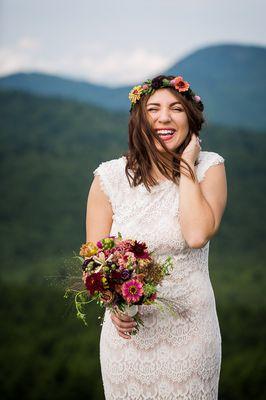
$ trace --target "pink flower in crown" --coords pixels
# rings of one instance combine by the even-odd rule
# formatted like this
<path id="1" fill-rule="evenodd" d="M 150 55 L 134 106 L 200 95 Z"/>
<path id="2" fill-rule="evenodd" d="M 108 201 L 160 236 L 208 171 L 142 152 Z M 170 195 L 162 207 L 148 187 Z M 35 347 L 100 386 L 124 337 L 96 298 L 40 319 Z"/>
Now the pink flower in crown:
<path id="1" fill-rule="evenodd" d="M 144 90 L 148 89 L 149 86 L 146 84 L 145 83 L 142 87 L 143 91 Z"/>
<path id="2" fill-rule="evenodd" d="M 122 294 L 123 298 L 125 299 L 127 303 L 137 303 L 143 294 L 143 286 L 141 282 L 135 279 L 133 279 L 129 281 L 123 283 L 122 288 L 121 286 Z"/>
<path id="3" fill-rule="evenodd" d="M 195 94 L 194 99 L 196 102 L 200 102 L 201 101 L 201 97 L 197 95 L 196 96 Z"/>

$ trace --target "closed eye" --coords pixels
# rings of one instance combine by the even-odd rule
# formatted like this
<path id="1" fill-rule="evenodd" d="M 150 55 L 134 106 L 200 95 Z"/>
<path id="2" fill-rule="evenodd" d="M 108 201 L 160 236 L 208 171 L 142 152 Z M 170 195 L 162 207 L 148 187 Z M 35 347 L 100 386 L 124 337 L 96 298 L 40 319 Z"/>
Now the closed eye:
<path id="1" fill-rule="evenodd" d="M 171 110 L 178 111 L 184 111 L 182 109 L 178 108 L 174 108 Z M 153 109 L 148 109 L 148 111 L 158 111 L 158 109 L 152 108 Z"/>

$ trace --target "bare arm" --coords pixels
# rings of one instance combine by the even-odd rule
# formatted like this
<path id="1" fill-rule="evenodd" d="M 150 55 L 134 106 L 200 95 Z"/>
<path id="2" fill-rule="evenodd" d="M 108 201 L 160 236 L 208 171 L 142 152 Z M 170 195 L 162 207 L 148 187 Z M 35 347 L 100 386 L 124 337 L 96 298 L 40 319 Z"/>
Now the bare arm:
<path id="1" fill-rule="evenodd" d="M 111 204 L 107 196 L 101 188 L 100 183 L 100 177 L 96 175 L 91 185 L 88 195 L 86 215 L 86 242 L 91 241 L 95 243 L 105 237 L 109 236 L 112 224 L 112 220 L 113 212 Z"/>
<path id="2" fill-rule="evenodd" d="M 189 178 L 182 174 L 180 178 L 180 220 L 181 230 L 184 237 L 189 246 L 193 248 L 202 248 L 218 230 L 226 204 L 227 198 L 227 187 L 225 169 L 224 164 L 219 164 L 211 167 L 207 170 L 204 180 L 200 183 L 196 180 L 195 184 L 190 177 Z M 191 167 L 195 173 L 195 166 L 190 164 Z"/>

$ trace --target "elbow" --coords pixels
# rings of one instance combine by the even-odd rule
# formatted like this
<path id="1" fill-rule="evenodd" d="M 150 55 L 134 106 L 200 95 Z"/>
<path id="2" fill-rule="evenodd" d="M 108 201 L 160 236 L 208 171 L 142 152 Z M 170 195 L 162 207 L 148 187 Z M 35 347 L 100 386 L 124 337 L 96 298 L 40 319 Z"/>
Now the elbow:
<path id="1" fill-rule="evenodd" d="M 218 228 L 218 226 L 214 226 L 212 230 L 207 233 L 204 234 L 203 232 L 195 232 L 188 237 L 186 241 L 189 247 L 197 249 L 202 248 L 206 245 L 215 234 L 217 232 Z"/>
<path id="2" fill-rule="evenodd" d="M 189 247 L 191 248 L 198 249 L 203 247 L 208 243 L 209 239 L 210 238 L 202 238 L 200 235 L 199 237 L 195 236 L 193 237 L 192 237 L 187 240 L 186 241 Z"/>

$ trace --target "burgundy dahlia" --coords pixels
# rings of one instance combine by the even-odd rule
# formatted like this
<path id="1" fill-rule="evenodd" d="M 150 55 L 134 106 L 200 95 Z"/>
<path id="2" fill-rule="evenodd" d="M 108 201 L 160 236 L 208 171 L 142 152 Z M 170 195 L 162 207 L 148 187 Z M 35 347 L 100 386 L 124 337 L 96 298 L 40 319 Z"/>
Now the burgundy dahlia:
<path id="1" fill-rule="evenodd" d="M 135 241 L 134 245 L 132 245 L 131 250 L 137 258 L 145 259 L 150 258 L 148 252 L 144 250 L 147 250 L 147 247 L 145 243 L 143 242 L 141 242 Z"/>
<path id="2" fill-rule="evenodd" d="M 91 295 L 95 295 L 94 294 L 96 291 L 101 292 L 104 290 L 102 279 L 102 274 L 99 272 L 98 272 L 87 276 L 85 284 L 87 289 Z"/>
<path id="3" fill-rule="evenodd" d="M 120 280 L 121 278 L 121 271 L 115 270 L 113 271 L 111 271 L 110 278 L 112 280 Z"/>

